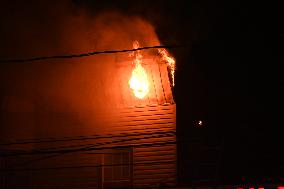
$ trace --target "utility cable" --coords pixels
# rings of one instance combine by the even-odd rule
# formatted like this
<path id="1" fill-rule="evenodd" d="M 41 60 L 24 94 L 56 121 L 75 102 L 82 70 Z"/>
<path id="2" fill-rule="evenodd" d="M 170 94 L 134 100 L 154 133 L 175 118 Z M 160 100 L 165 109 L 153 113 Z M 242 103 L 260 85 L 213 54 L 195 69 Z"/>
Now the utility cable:
<path id="1" fill-rule="evenodd" d="M 48 56 L 36 57 L 24 59 L 12 59 L 0 60 L 0 63 L 5 63 L 28 62 L 32 62 L 41 60 L 54 59 L 62 59 L 73 58 L 77 58 L 95 55 L 100 54 L 108 54 L 119 53 L 137 51 L 142 50 L 151 49 L 168 48 L 166 49 L 173 48 L 178 48 L 187 46 L 185 45 L 159 45 L 157 46 L 152 46 L 142 47 L 135 49 L 114 50 L 97 51 L 79 54 L 62 55 Z"/>

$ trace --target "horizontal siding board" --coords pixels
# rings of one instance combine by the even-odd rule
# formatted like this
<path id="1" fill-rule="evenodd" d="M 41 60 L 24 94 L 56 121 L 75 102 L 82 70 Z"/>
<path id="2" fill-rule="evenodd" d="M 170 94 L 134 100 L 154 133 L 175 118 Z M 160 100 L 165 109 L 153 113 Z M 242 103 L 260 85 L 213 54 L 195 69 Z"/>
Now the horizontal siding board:
<path id="1" fill-rule="evenodd" d="M 133 122 L 121 125 L 117 125 L 117 127 L 112 127 L 112 129 L 120 128 L 124 130 L 129 129 L 128 131 L 131 132 L 133 128 L 137 127 L 148 126 L 156 127 L 156 129 L 159 128 L 163 127 L 164 125 L 169 126 L 171 126 L 173 130 L 174 129 L 174 125 L 175 123 L 172 120 L 168 121 L 158 121 L 148 122 L 150 121 L 142 123 Z M 130 127 L 133 126 L 135 127 Z"/>
<path id="2" fill-rule="evenodd" d="M 173 119 L 169 116 L 163 116 L 157 117 L 153 116 L 149 117 L 151 116 L 147 117 L 142 117 L 131 119 L 129 119 L 121 121 L 122 125 L 124 123 L 129 123 L 129 122 L 133 123 L 137 123 L 139 126 L 139 122 L 157 121 L 160 122 L 167 121 L 165 122 L 170 121 Z"/>
<path id="3" fill-rule="evenodd" d="M 134 176 L 138 175 L 141 176 L 151 174 L 151 175 L 156 174 L 170 174 L 174 173 L 175 175 L 176 171 L 173 167 L 173 169 L 151 169 L 139 170 L 135 169 L 135 173 Z"/>
<path id="4" fill-rule="evenodd" d="M 167 143 L 176 141 L 175 131 L 176 121 L 175 104 L 165 104 L 164 106 L 160 105 L 139 107 L 124 108 L 117 111 L 118 116 L 115 122 L 108 120 L 106 115 L 102 120 L 106 122 L 105 127 L 99 126 L 100 130 L 96 130 L 90 125 L 84 129 L 90 138 L 83 140 L 86 135 L 76 136 L 78 140 L 70 141 L 71 137 L 65 137 L 66 140 L 52 143 L 48 142 L 35 144 L 37 148 L 43 148 L 57 150 L 76 147 L 81 148 L 87 145 L 93 145 L 93 147 L 134 146 L 133 153 L 133 164 L 134 186 L 138 188 L 151 184 L 156 184 L 163 182 L 174 185 L 176 182 L 176 145 Z M 72 153 L 58 156 L 39 161 L 23 167 L 37 168 L 64 167 L 75 167 L 73 168 L 67 168 L 39 171 L 29 171 L 32 175 L 34 182 L 39 184 L 51 180 L 49 183 L 50 188 L 55 188 L 63 183 L 70 183 L 61 188 L 79 188 L 98 187 L 99 172 L 97 167 L 76 168 L 76 166 L 96 166 L 100 163 L 98 159 L 100 155 L 101 151 L 87 151 L 89 152 Z M 15 158 L 10 164 L 12 165 L 19 160 Z M 31 159 L 21 159 L 21 162 L 29 161 Z M 44 156 L 32 156 L 36 159 Z M 54 141 L 57 137 L 49 139 Z M 138 145 L 150 145 L 143 147 Z M 160 144 L 158 147 L 152 144 Z M 17 179 L 17 174 L 14 178 Z"/>
<path id="5" fill-rule="evenodd" d="M 134 182 L 135 186 L 143 185 L 152 184 L 159 184 L 161 182 L 165 182 L 170 184 L 171 183 L 175 183 L 176 181 L 176 176 L 174 175 L 169 176 L 171 177 L 164 177 L 158 178 L 152 177 L 152 178 L 150 177 L 146 178 L 146 177 L 142 179 L 135 179 Z"/>
<path id="6" fill-rule="evenodd" d="M 176 155 L 174 154 L 167 154 L 169 155 L 164 155 L 148 156 L 136 156 L 134 157 L 135 161 L 136 162 L 142 162 L 149 161 L 149 159 L 154 160 L 152 161 L 163 160 L 170 160 L 168 161 L 175 159 Z"/>
<path id="7" fill-rule="evenodd" d="M 163 151 L 172 150 L 170 151 L 175 150 L 176 150 L 176 146 L 174 145 L 166 145 L 157 147 L 145 148 L 135 148 L 135 153 L 139 154 L 137 153 L 141 152 L 145 152 L 158 151 L 158 150 Z"/>
<path id="8" fill-rule="evenodd" d="M 35 188 L 42 188 L 43 183 L 47 183 L 45 184 L 49 187 L 46 188 L 55 188 L 59 186 L 62 186 L 70 188 L 86 188 L 89 186 L 97 186 L 98 181 L 97 178 L 93 177 L 79 176 L 78 173 L 75 175 L 71 177 L 68 173 L 64 173 L 50 172 L 50 174 L 42 173 L 39 176 L 38 172 L 37 174 L 30 174 L 27 179 L 32 180 L 33 184 L 33 186 L 39 186 Z M 15 177 L 13 177 L 19 181 L 17 182 L 21 181 L 17 178 L 22 178 L 22 176 L 20 175 L 15 175 Z"/>
<path id="9" fill-rule="evenodd" d="M 146 105 L 138 107 L 127 107 L 120 109 L 119 114 L 125 114 L 129 113 L 131 114 L 138 113 L 137 115 L 139 115 L 139 113 L 149 112 L 158 112 L 164 110 L 167 112 L 165 113 L 172 111 L 170 110 L 175 110 L 175 104 L 167 103 L 163 103 L 165 104 L 157 105 Z M 172 112 L 175 113 L 175 111 Z"/>
<path id="10" fill-rule="evenodd" d="M 125 134 L 132 133 L 128 130 L 131 129 L 132 132 L 142 132 L 149 131 L 153 132 L 162 131 L 167 131 L 171 132 L 172 131 L 176 131 L 173 129 L 171 124 L 159 124 L 159 125 L 158 129 L 156 125 L 156 127 L 152 125 L 134 125 L 128 126 L 132 128 L 130 128 L 126 129 L 128 128 L 121 128 L 121 130 L 119 126 L 119 128 L 115 128 L 113 133 L 116 134 L 116 133 L 119 134 L 122 132 L 127 133 Z"/>
<path id="11" fill-rule="evenodd" d="M 119 117 L 127 116 L 131 117 L 135 117 L 135 116 L 139 117 L 140 116 L 152 114 L 157 115 L 166 115 L 170 114 L 171 115 L 175 114 L 173 107 L 166 106 L 162 107 L 158 107 L 156 106 L 148 107 L 146 106 L 142 108 L 138 108 L 134 109 L 134 108 L 129 109 L 129 111 L 121 110 L 118 116 Z"/>
<path id="12" fill-rule="evenodd" d="M 72 155 L 71 155 L 68 157 L 63 157 L 65 158 L 59 157 L 55 158 L 51 158 L 51 160 L 47 160 L 42 162 L 37 162 L 33 163 L 33 166 L 36 167 L 57 167 L 72 166 L 77 165 L 75 166 L 92 165 L 96 165 L 97 159 L 98 158 L 93 155 L 88 155 L 91 157 L 87 158 L 86 155 L 81 155 L 81 154 L 76 157 L 72 157 Z"/>
<path id="13" fill-rule="evenodd" d="M 139 121 L 135 121 L 129 122 L 126 124 L 121 125 L 122 128 L 125 127 L 123 128 L 127 128 L 127 126 L 135 125 L 139 126 L 137 125 L 151 125 L 155 126 L 157 124 L 174 124 L 174 122 L 170 119 L 166 120 L 148 120 L 147 122 Z M 104 130 L 108 131 L 111 129 L 106 129 Z"/>
<path id="14" fill-rule="evenodd" d="M 174 164 L 177 162 L 174 160 L 163 160 L 155 161 L 150 160 L 146 161 L 136 162 L 134 163 L 136 167 L 141 166 L 157 165 L 161 165 L 165 164 L 164 165 L 170 164 Z"/>
<path id="15" fill-rule="evenodd" d="M 172 120 L 172 115 L 146 115 L 148 116 L 143 115 L 145 116 L 134 117 L 128 118 L 130 117 L 125 117 L 120 120 L 120 122 L 121 124 L 129 122 L 138 121 L 159 120 Z"/>
<path id="16" fill-rule="evenodd" d="M 162 156 L 171 155 L 175 155 L 174 152 L 176 151 L 150 151 L 152 152 L 148 152 L 138 153 L 136 152 L 134 157 L 137 158 L 149 157 Z"/>
<path id="17" fill-rule="evenodd" d="M 142 165 L 139 165 L 139 164 L 135 166 L 135 170 L 139 171 L 140 170 L 151 170 L 155 169 L 159 170 L 170 169 L 176 169 L 176 164 L 174 163 L 170 163 L 166 164 L 156 164 L 144 165 L 146 164 Z"/>
<path id="18" fill-rule="evenodd" d="M 138 175 L 134 175 L 134 180 L 136 181 L 140 180 L 144 179 L 142 180 L 151 179 L 155 179 L 155 178 L 159 180 L 164 180 L 168 178 L 174 178 L 176 177 L 176 173 L 174 172 L 169 173 L 165 172 L 167 173 L 157 173 Z"/>
<path id="19" fill-rule="evenodd" d="M 140 184 L 136 183 L 135 186 L 135 188 L 142 188 L 140 189 L 145 188 L 159 188 L 159 184 L 158 186 L 157 182 L 155 182 L 151 184 L 143 183 L 138 183 Z M 168 181 L 167 184 L 167 186 L 171 187 L 175 187 L 176 186 L 176 182 L 172 182 Z M 149 182 L 151 181 L 146 181 Z"/>

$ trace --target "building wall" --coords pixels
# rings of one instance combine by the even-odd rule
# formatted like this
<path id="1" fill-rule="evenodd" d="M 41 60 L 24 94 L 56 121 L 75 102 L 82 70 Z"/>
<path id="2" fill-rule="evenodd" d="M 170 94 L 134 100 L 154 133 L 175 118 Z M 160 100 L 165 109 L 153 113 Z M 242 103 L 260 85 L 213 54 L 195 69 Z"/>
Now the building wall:
<path id="1" fill-rule="evenodd" d="M 176 184 L 176 106 L 174 102 L 168 77 L 167 66 L 154 60 L 146 60 L 144 66 L 147 71 L 150 84 L 150 92 L 144 100 L 137 99 L 129 88 L 128 83 L 132 69 L 131 62 L 124 61 L 116 65 L 117 72 L 113 73 L 114 79 L 107 83 L 109 87 L 101 87 L 107 90 L 99 90 L 94 92 L 102 94 L 101 101 L 105 102 L 105 107 L 84 110 L 68 108 L 61 108 L 63 103 L 46 104 L 42 102 L 40 98 L 34 99 L 31 114 L 32 124 L 21 125 L 22 134 L 13 135 L 13 131 L 5 130 L 11 137 L 3 142 L 1 146 L 1 151 L 5 152 L 1 159 L 3 165 L 1 169 L 1 181 L 0 185 L 2 189 L 19 188 L 61 188 L 103 188 L 116 186 L 136 188 L 158 187 L 165 184 L 172 186 Z M 111 164 L 106 164 L 109 154 L 118 154 L 122 152 L 129 152 L 131 158 L 126 163 L 114 158 Z M 10 127 L 8 123 L 12 121 L 17 122 L 20 126 L 19 117 L 4 110 L 5 116 L 6 128 Z M 111 170 L 115 178 L 115 171 L 122 170 L 119 182 L 108 178 L 109 167 L 116 167 Z M 125 169 L 129 170 L 127 179 L 122 175 Z M 30 132 L 25 128 L 29 128 L 33 132 Z"/>

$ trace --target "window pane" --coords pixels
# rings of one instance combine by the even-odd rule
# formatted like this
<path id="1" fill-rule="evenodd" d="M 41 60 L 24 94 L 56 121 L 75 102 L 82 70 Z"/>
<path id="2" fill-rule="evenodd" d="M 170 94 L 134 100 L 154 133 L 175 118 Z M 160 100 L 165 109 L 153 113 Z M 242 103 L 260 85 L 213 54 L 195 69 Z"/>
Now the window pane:
<path id="1" fill-rule="evenodd" d="M 129 164 L 130 160 L 129 154 L 130 156 L 129 152 L 123 152 L 122 155 L 122 160 L 123 164 Z"/>
<path id="2" fill-rule="evenodd" d="M 105 181 L 114 181 L 129 180 L 130 178 L 130 164 L 131 166 L 130 157 L 130 152 L 128 151 L 118 151 L 115 153 L 109 154 L 105 154 L 104 164 L 110 166 L 104 166 L 104 170 L 105 170 L 104 174 L 105 178 Z"/>
<path id="3" fill-rule="evenodd" d="M 122 170 L 123 171 L 122 176 L 125 180 L 126 179 L 130 176 L 130 167 L 128 166 L 124 166 L 123 165 Z"/>
<path id="4" fill-rule="evenodd" d="M 104 169 L 104 179 L 107 181 L 109 181 L 113 180 L 112 175 L 112 167 L 110 166 L 105 166 Z"/>
<path id="5" fill-rule="evenodd" d="M 116 180 L 120 180 L 121 178 L 121 166 L 114 166 L 113 169 L 113 179 Z"/>

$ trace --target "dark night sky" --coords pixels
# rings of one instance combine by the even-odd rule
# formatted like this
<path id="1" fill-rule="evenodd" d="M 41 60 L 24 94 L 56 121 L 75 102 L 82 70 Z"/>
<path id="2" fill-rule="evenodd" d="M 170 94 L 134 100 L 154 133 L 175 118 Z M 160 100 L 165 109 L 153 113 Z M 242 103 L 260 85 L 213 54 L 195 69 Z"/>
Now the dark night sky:
<path id="1" fill-rule="evenodd" d="M 276 119 L 270 117 L 271 111 L 277 109 L 270 104 L 280 104 L 280 93 L 283 82 L 280 71 L 267 62 L 277 62 L 279 55 L 271 49 L 276 42 L 270 44 L 265 40 L 266 26 L 272 29 L 277 29 L 274 24 L 265 20 L 261 22 L 264 26 L 260 30 L 257 26 L 256 16 L 249 13 L 249 9 L 242 8 L 239 1 L 212 1 L 208 0 L 194 1 L 169 1 L 165 2 L 160 0 L 148 1 L 111 1 L 107 0 L 99 2 L 90 0 L 82 1 L 74 1 L 77 7 L 86 7 L 92 15 L 102 11 L 112 9 L 118 10 L 130 15 L 139 15 L 150 21 L 155 27 L 162 44 L 185 44 L 189 46 L 182 49 L 174 49 L 170 51 L 177 58 L 177 67 L 176 86 L 174 90 L 177 107 L 177 126 L 178 136 L 181 140 L 188 139 L 197 139 L 207 143 L 218 143 L 223 140 L 225 145 L 224 150 L 222 168 L 224 181 L 237 182 L 251 179 L 263 182 L 270 178 L 276 180 L 284 175 L 283 159 L 280 154 L 284 143 L 276 133 L 283 124 L 275 123 Z M 205 122 L 205 128 L 196 128 L 194 122 L 200 119 Z M 275 41 L 280 40 L 276 33 L 270 32 L 270 38 Z M 274 18 L 275 25 L 279 22 Z M 260 15 L 260 20 L 266 16 Z M 187 158 L 181 157 L 183 162 Z"/>

